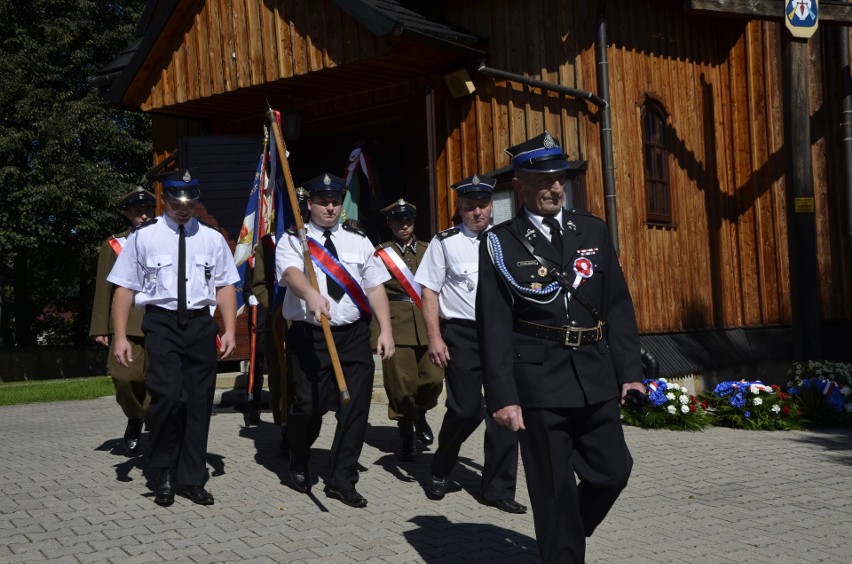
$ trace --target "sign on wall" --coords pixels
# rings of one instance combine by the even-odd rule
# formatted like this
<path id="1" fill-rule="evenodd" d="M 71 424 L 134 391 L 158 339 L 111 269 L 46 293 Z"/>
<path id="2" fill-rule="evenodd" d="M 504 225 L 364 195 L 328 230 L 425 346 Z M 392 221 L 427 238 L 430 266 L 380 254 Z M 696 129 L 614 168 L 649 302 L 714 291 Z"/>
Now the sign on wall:
<path id="1" fill-rule="evenodd" d="M 786 15 L 785 21 L 786 26 L 794 37 L 807 39 L 811 37 L 816 31 L 818 27 L 818 0 L 787 0 L 785 8 Z"/>

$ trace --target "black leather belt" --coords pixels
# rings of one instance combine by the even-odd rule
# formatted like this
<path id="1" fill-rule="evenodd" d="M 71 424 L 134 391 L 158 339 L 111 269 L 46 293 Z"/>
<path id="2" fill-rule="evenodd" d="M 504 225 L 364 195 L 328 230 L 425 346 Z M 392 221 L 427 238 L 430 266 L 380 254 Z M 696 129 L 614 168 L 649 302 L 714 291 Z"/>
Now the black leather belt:
<path id="1" fill-rule="evenodd" d="M 170 315 L 176 316 L 178 312 L 176 310 L 172 310 L 158 306 L 152 305 L 147 305 L 145 308 L 146 313 Z M 187 311 L 187 318 L 191 319 L 204 316 L 209 316 L 210 312 L 209 308 L 192 309 Z"/>
<path id="2" fill-rule="evenodd" d="M 538 324 L 523 320 L 515 320 L 513 327 L 514 331 L 526 335 L 547 340 L 558 342 L 567 347 L 578 347 L 582 345 L 591 344 L 601 340 L 604 336 L 604 328 L 607 323 L 599 321 L 596 327 L 587 328 L 567 327 L 555 327 Z"/>
<path id="3" fill-rule="evenodd" d="M 402 294 L 389 294 L 387 295 L 389 302 L 402 302 L 415 303 L 409 296 Z"/>
<path id="4" fill-rule="evenodd" d="M 454 325 L 467 328 L 476 328 L 476 322 L 472 320 L 463 319 L 455 318 L 448 318 L 446 319 L 440 319 L 440 324 L 445 325 Z"/>

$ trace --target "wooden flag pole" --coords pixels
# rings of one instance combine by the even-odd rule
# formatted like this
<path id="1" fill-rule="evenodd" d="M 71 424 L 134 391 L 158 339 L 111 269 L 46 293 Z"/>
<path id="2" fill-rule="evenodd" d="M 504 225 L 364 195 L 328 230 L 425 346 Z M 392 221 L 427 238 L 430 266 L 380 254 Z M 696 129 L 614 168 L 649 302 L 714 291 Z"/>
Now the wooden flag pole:
<path id="1" fill-rule="evenodd" d="M 279 161 L 283 167 L 283 174 L 287 188 L 291 208 L 294 212 L 295 226 L 301 246 L 304 259 L 306 273 L 313 288 L 319 291 L 318 283 L 306 237 L 306 230 L 299 210 L 298 201 L 286 153 L 286 146 L 273 110 L 269 109 L 267 113 L 277 146 Z M 350 401 L 350 396 L 344 378 L 342 369 L 327 316 L 322 315 L 320 319 L 333 367 L 337 384 L 339 389 L 341 403 L 347 405 Z"/>

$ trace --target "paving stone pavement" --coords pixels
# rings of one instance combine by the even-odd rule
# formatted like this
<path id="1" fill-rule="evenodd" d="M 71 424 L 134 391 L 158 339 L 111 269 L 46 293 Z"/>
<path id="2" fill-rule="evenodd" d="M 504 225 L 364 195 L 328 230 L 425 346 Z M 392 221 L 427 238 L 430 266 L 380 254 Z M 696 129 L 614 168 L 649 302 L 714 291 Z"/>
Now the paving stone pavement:
<path id="1" fill-rule="evenodd" d="M 397 430 L 387 422 L 385 404 L 373 403 L 362 463 L 366 468 L 357 487 L 370 500 L 367 509 L 352 509 L 324 496 L 321 489 L 335 419 L 329 413 L 313 452 L 312 470 L 319 478 L 314 497 L 298 494 L 288 486 L 287 465 L 277 451 L 278 433 L 266 411 L 262 426 L 244 429 L 242 414 L 229 407 L 216 407 L 212 421 L 208 461 L 215 506 L 199 507 L 180 497 L 170 509 L 154 505 L 141 458 L 126 459 L 119 450 L 125 420 L 111 397 L 96 400 L 0 407 L 0 562 L 117 562 L 123 564 L 147 562 L 416 562 L 439 563 L 472 562 L 509 563 L 538 561 L 531 514 L 514 516 L 478 504 L 475 499 L 482 454 L 482 426 L 464 446 L 456 476 L 462 488 L 439 502 L 426 500 L 421 483 L 428 475 L 429 452 L 410 463 L 398 462 L 393 453 L 397 443 Z M 608 517 L 589 542 L 587 562 L 731 562 L 782 563 L 852 561 L 852 432 L 846 429 L 809 432 L 753 432 L 718 429 L 695 433 L 625 428 L 636 463 L 631 482 Z M 436 432 L 444 410 L 440 407 L 428 414 Z M 519 482 L 517 500 L 529 504 L 524 481 Z"/>

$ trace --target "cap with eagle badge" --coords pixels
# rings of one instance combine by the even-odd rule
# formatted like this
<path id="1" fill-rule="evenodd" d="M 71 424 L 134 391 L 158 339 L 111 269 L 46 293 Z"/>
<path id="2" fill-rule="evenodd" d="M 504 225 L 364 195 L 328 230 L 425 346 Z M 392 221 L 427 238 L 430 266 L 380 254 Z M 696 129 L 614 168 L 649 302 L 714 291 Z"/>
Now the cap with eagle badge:
<path id="1" fill-rule="evenodd" d="M 192 201 L 196 201 L 200 199 L 200 189 L 198 179 L 193 177 L 188 169 L 173 172 L 161 177 L 162 184 L 164 192 L 168 197 L 184 203 Z"/>
<path id="2" fill-rule="evenodd" d="M 416 217 L 416 206 L 402 199 L 400 199 L 380 210 L 386 220 L 414 220 Z"/>
<path id="3" fill-rule="evenodd" d="M 472 199 L 490 199 L 493 195 L 493 191 L 496 184 L 496 180 L 490 177 L 484 175 L 474 174 L 474 175 L 459 182 L 452 185 L 460 197 Z"/>
<path id="4" fill-rule="evenodd" d="M 344 179 L 326 172 L 312 179 L 302 183 L 302 187 L 306 189 L 309 193 L 310 197 L 326 193 L 342 195 L 346 192 L 346 185 Z"/>
<path id="5" fill-rule="evenodd" d="M 134 190 L 121 196 L 118 201 L 118 205 L 122 208 L 126 209 L 135 206 L 154 208 L 156 201 L 156 199 L 154 194 L 144 189 L 140 186 L 136 186 Z"/>
<path id="6" fill-rule="evenodd" d="M 570 168 L 568 157 L 563 151 L 558 141 L 546 131 L 545 132 L 523 143 L 503 150 L 510 156 L 512 166 L 515 171 L 520 171 L 546 173 L 566 170 Z"/>

